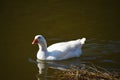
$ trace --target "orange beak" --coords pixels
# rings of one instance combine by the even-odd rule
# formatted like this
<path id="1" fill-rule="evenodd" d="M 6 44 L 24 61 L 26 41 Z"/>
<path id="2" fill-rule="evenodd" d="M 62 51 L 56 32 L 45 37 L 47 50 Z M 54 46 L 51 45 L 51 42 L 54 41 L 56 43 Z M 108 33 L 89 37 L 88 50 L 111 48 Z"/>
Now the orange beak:
<path id="1" fill-rule="evenodd" d="M 33 44 L 37 44 L 38 42 L 37 38 L 36 40 L 35 38 L 32 43 Z"/>

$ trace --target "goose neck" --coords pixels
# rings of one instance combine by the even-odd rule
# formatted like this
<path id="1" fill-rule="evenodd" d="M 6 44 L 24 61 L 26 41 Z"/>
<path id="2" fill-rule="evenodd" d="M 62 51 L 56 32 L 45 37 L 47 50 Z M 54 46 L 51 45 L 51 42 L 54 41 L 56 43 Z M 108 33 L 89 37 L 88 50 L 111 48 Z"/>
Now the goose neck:
<path id="1" fill-rule="evenodd" d="M 40 50 L 46 52 L 47 50 L 47 44 L 38 44 Z"/>

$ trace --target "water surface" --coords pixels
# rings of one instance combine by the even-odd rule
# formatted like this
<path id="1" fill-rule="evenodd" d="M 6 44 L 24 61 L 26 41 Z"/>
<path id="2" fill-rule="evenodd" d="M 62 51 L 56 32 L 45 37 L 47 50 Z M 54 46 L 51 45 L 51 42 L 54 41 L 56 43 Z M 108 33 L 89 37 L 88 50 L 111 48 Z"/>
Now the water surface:
<path id="1" fill-rule="evenodd" d="M 38 49 L 37 45 L 32 45 L 31 43 L 33 39 L 36 34 L 42 34 L 46 39 L 48 43 L 48 46 L 54 43 L 58 42 L 71 40 L 80 38 L 85 37 L 87 38 L 86 44 L 83 47 L 83 53 L 79 59 L 71 59 L 65 62 L 60 63 L 64 65 L 68 64 L 67 66 L 72 64 L 74 65 L 78 65 L 82 62 L 89 62 L 98 65 L 107 69 L 111 71 L 120 71 L 120 58 L 119 60 L 120 54 L 120 38 L 119 17 L 120 17 L 119 10 L 119 2 L 116 0 L 115 1 L 109 0 L 90 1 L 86 0 L 85 1 L 81 0 L 49 0 L 51 1 L 45 0 L 40 0 L 36 1 L 28 0 L 30 1 L 19 0 L 15 1 L 15 0 L 8 1 L 1 0 L 0 3 L 0 28 L 1 26 L 0 33 L 1 37 L 0 42 L 1 54 L 0 58 L 1 64 L 1 80 L 37 80 L 36 75 L 37 75 L 39 71 L 37 65 L 33 63 L 29 62 L 29 58 L 36 60 L 36 53 Z"/>

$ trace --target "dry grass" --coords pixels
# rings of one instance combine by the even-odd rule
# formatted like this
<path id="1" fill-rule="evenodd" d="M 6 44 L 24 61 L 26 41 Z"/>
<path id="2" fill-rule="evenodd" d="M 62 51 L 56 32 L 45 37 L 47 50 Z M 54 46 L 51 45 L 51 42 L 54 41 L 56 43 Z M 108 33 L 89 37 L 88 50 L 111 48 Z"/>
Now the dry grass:
<path id="1" fill-rule="evenodd" d="M 56 73 L 53 73 L 57 76 L 55 76 L 56 80 L 120 80 L 120 75 L 116 73 L 113 73 L 109 72 L 106 70 L 102 68 L 101 67 L 100 69 L 103 69 L 101 70 L 102 71 L 98 70 L 99 68 L 94 66 L 90 67 L 92 66 L 88 66 L 85 68 L 81 67 L 83 68 L 79 67 L 72 67 L 71 69 L 65 70 L 59 70 L 55 71 L 57 70 L 53 71 Z"/>

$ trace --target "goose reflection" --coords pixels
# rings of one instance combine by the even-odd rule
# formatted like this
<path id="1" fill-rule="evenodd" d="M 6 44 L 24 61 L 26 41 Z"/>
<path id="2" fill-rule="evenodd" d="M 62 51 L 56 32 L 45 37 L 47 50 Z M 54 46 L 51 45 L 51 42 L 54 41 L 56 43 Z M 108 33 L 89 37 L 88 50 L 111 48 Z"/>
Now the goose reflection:
<path id="1" fill-rule="evenodd" d="M 37 60 L 37 66 L 39 70 L 38 69 L 39 74 L 37 75 L 37 79 L 40 80 L 46 80 L 47 72 L 48 66 L 47 62 L 43 61 L 41 61 Z"/>
<path id="2" fill-rule="evenodd" d="M 60 62 L 50 61 L 45 61 L 37 60 L 37 66 L 39 70 L 39 74 L 46 74 L 49 67 L 50 70 L 50 68 L 53 69 L 65 70 L 69 68 L 69 67 L 63 64 L 60 64 Z"/>
<path id="3" fill-rule="evenodd" d="M 71 65 L 77 66 L 81 64 L 81 61 L 78 59 L 71 59 L 71 60 L 57 61 L 45 61 L 37 60 L 37 66 L 39 71 L 37 72 L 39 72 L 38 77 L 37 75 L 38 80 L 47 80 L 49 78 L 54 78 L 54 75 L 50 76 L 52 73 L 51 74 L 52 70 L 66 70 L 71 68 Z"/>
<path id="4" fill-rule="evenodd" d="M 38 64 L 37 62 L 37 66 L 39 70 L 39 74 L 44 74 L 46 71 L 48 67 L 47 63 L 44 61 L 38 61 L 37 59 Z"/>

